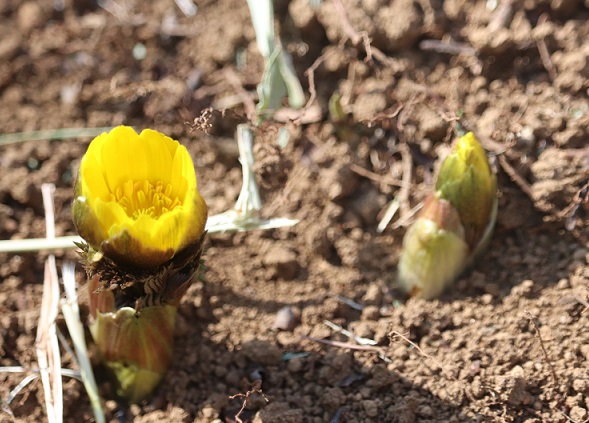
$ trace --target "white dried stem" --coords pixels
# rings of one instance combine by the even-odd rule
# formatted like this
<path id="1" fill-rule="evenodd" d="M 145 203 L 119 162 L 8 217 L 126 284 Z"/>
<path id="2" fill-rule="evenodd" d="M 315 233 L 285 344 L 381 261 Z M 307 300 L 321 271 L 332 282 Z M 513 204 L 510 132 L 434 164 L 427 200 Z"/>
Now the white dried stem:
<path id="1" fill-rule="evenodd" d="M 36 339 L 36 350 L 40 373 L 44 391 L 45 403 L 49 423 L 61 423 L 63 419 L 63 399 L 61 369 L 61 360 L 55 322 L 58 313 L 59 293 L 59 283 L 54 255 L 50 255 L 45 264 L 45 269 L 41 310 Z M 55 188 L 53 184 L 42 184 L 42 192 L 46 218 L 47 238 L 54 238 L 55 234 L 53 195 Z"/>

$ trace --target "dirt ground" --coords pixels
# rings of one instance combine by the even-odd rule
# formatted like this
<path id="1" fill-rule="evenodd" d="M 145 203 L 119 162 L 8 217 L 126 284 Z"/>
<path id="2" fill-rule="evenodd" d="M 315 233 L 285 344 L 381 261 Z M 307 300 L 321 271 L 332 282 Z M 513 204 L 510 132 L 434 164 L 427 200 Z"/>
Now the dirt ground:
<path id="1" fill-rule="evenodd" d="M 284 45 L 290 51 L 307 96 L 317 93 L 305 119 L 268 123 L 258 128 L 257 167 L 264 197 L 263 215 L 301 219 L 295 228 L 209 236 L 206 254 L 206 281 L 193 284 L 179 309 L 174 364 L 151 400 L 126 410 L 108 397 L 108 383 L 100 382 L 109 422 L 234 422 L 244 399 L 230 397 L 260 385 L 265 397 L 253 392 L 240 418 L 245 422 L 586 422 L 589 417 L 589 247 L 588 243 L 589 119 L 589 2 L 580 0 L 499 1 L 439 0 L 325 0 L 314 10 L 307 0 L 277 0 L 275 10 Z M 0 133 L 45 129 L 129 125 L 160 130 L 187 145 L 195 161 L 200 189 L 213 214 L 232 208 L 240 188 L 241 172 L 233 139 L 236 124 L 244 122 L 263 68 L 245 0 L 197 0 L 198 13 L 188 18 L 172 0 L 66 1 L 31 1 L 0 1 Z M 459 125 L 475 132 L 489 152 L 499 180 L 499 217 L 492 243 L 480 261 L 437 301 L 405 300 L 395 288 L 396 267 L 405 228 L 434 180 L 437 159 L 448 152 Z M 0 239 L 45 237 L 40 185 L 44 182 L 56 183 L 57 235 L 74 235 L 70 216 L 73 176 L 90 139 L 32 141 L 0 146 Z M 0 366 L 36 367 L 34 341 L 39 313 L 45 253 L 35 254 L 0 254 Z M 26 387 L 9 406 L 15 418 L 1 412 L 0 422 L 38 422 L 46 420 L 39 380 Z M 66 378 L 64 382 L 65 422 L 94 421 L 82 383 Z M 328 320 L 377 343 L 376 349 L 356 349 L 353 342 L 324 323 Z M 382 234 L 375 230 L 388 202 L 398 197 L 402 208 Z M 215 108 L 209 133 L 191 129 L 190 125 L 207 107 Z M 0 373 L 0 395 L 4 398 L 26 375 Z M 335 123 L 327 109 L 332 94 L 339 93 L 346 116 Z M 290 128 L 291 140 L 283 152 L 271 146 L 281 125 Z M 75 251 L 62 251 L 57 259 L 76 259 Z M 64 352 L 63 367 L 74 368 L 71 357 Z M 314 88 L 305 73 L 314 64 Z M 84 273 L 78 268 L 79 281 L 84 291 Z M 350 343 L 341 347 L 316 340 Z"/>

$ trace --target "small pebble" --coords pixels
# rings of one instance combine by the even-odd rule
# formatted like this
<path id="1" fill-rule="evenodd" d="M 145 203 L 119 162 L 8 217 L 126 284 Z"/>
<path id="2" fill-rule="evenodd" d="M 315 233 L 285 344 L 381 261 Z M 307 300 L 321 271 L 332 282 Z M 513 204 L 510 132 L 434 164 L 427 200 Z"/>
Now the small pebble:
<path id="1" fill-rule="evenodd" d="M 368 285 L 368 287 L 362 299 L 362 303 L 370 305 L 378 305 L 382 302 L 383 294 L 381 289 L 379 285 L 375 284 Z"/>
<path id="2" fill-rule="evenodd" d="M 374 321 L 379 319 L 380 317 L 380 311 L 379 307 L 372 305 L 364 308 L 362 312 L 362 318 L 363 320 L 367 320 Z"/>
<path id="3" fill-rule="evenodd" d="M 303 368 L 305 358 L 301 357 L 295 357 L 288 361 L 287 367 L 289 371 L 294 373 L 297 372 L 301 371 Z"/>
<path id="4" fill-rule="evenodd" d="M 273 324 L 271 329 L 277 330 L 292 331 L 297 325 L 298 319 L 292 308 L 287 306 L 280 309 L 277 313 Z"/>
<path id="5" fill-rule="evenodd" d="M 432 417 L 434 414 L 433 410 L 430 406 L 423 404 L 425 405 L 420 405 L 417 409 L 417 414 L 418 414 L 423 417 Z"/>
<path id="6" fill-rule="evenodd" d="M 575 391 L 579 393 L 585 394 L 589 394 L 589 380 L 585 379 L 574 379 L 572 383 L 572 386 Z"/>
<path id="7" fill-rule="evenodd" d="M 132 54 L 135 59 L 136 60 L 140 61 L 145 59 L 147 54 L 147 49 L 145 45 L 141 43 L 137 43 L 133 46 L 132 53 Z"/>
<path id="8" fill-rule="evenodd" d="M 376 417 L 378 414 L 378 405 L 377 401 L 373 400 L 366 400 L 362 401 L 362 406 L 365 412 L 368 417 Z"/>

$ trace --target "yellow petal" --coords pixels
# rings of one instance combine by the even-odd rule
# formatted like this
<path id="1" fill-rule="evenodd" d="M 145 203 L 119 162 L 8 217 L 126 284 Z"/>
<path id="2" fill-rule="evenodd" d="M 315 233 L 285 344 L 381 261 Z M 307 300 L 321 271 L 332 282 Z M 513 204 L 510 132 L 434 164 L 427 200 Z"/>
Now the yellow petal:
<path id="1" fill-rule="evenodd" d="M 156 180 L 161 181 L 167 184 L 171 183 L 172 168 L 172 159 L 175 152 L 180 146 L 178 142 L 156 131 L 145 129 L 139 136 L 140 140 L 144 143 L 144 148 L 147 165 L 149 169 L 149 177 L 151 181 Z"/>
<path id="2" fill-rule="evenodd" d="M 122 126 L 118 126 L 109 133 L 110 139 L 104 143 L 102 150 L 102 164 L 110 189 L 113 190 L 130 180 L 143 180 L 148 178 L 148 172 L 147 161 L 145 155 L 145 150 L 138 135 L 133 128 Z"/>
<path id="3" fill-rule="evenodd" d="M 179 146 L 175 153 L 172 166 L 173 170 L 172 175 L 171 184 L 173 188 L 173 195 L 179 196 L 179 193 L 185 193 L 192 188 L 196 186 L 196 177 L 193 163 L 188 152 L 184 146 Z M 189 200 L 189 196 L 183 197 L 187 202 Z"/>
<path id="4" fill-rule="evenodd" d="M 110 194 L 110 190 L 105 178 L 98 156 L 90 154 L 86 154 L 81 165 L 82 173 L 81 178 L 83 186 L 82 191 L 86 193 L 91 192 L 94 196 L 105 200 L 109 198 Z"/>

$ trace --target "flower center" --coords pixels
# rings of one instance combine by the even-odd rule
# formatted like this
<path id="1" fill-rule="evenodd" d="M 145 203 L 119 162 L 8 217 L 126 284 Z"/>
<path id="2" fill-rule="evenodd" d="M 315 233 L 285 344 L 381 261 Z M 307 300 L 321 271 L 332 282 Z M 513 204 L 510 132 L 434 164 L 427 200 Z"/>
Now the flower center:
<path id="1" fill-rule="evenodd" d="M 115 201 L 121 205 L 129 217 L 136 220 L 142 215 L 148 215 L 155 219 L 181 205 L 180 199 L 171 196 L 172 190 L 172 186 L 161 181 L 155 181 L 155 183 L 146 180 L 135 182 L 130 180 L 125 182 L 122 186 L 117 187 L 113 195 L 111 193 L 111 201 Z"/>

